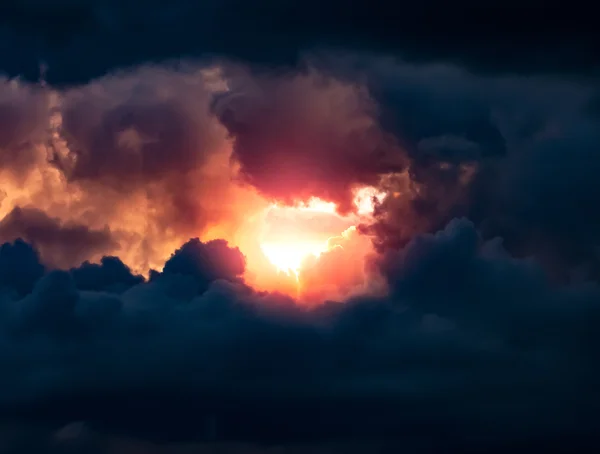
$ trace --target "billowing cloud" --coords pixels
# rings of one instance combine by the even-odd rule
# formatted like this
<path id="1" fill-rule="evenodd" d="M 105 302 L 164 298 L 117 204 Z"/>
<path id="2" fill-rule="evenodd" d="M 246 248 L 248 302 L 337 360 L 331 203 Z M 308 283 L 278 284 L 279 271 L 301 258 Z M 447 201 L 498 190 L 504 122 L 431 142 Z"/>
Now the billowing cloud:
<path id="1" fill-rule="evenodd" d="M 61 80 L 85 82 L 69 87 L 4 79 L 0 85 L 0 291 L 0 416 L 18 428 L 38 428 L 55 450 L 119 451 L 130 436 L 132 449 L 154 449 L 152 442 L 206 439 L 270 444 L 343 440 L 398 443 L 405 449 L 459 452 L 538 448 L 552 439 L 588 441 L 596 437 L 593 416 L 600 406 L 596 397 L 599 302 L 598 145 L 597 89 L 588 79 L 517 74 L 524 67 L 512 59 L 510 75 L 482 75 L 450 64 L 416 65 L 377 54 L 315 54 L 306 68 L 262 66 L 214 59 L 193 63 L 147 64 L 105 74 L 108 60 L 121 66 L 162 53 L 138 55 L 136 49 L 148 35 L 169 42 L 157 32 L 172 17 L 185 17 L 211 39 L 208 14 L 200 24 L 179 2 L 151 20 L 150 8 L 140 10 L 135 3 L 90 2 L 78 7 L 62 1 L 61 9 L 89 19 L 86 38 L 70 41 L 84 31 L 65 31 L 62 50 L 51 49 L 55 62 L 78 61 L 81 71 Z M 306 239 L 313 228 L 328 247 L 306 261 L 296 274 L 278 271 L 261 251 L 262 241 Z M 337 203 L 338 210 L 300 216 L 268 215 L 273 203 L 305 202 L 314 197 Z M 207 3 L 215 15 L 228 18 L 231 37 L 221 45 L 237 45 L 245 5 Z M 472 61 L 484 42 L 475 40 L 461 52 L 451 50 L 457 35 L 448 36 L 447 60 L 469 61 L 471 69 L 489 68 L 490 59 Z M 333 14 L 326 2 L 320 16 L 283 3 L 278 17 L 325 19 Z M 0 35 L 18 36 L 32 17 L 15 6 L 10 13 L 22 18 L 0 27 Z M 355 190 L 366 186 L 374 191 L 373 212 L 363 213 L 353 205 Z M 118 46 L 94 54 L 98 30 L 109 30 Z M 284 280 L 280 293 L 257 284 L 271 279 Z M 269 36 L 267 15 L 255 24 Z M 355 11 L 337 8 L 336 14 L 347 20 Z M 87 67 L 88 53 L 98 66 Z M 131 29 L 140 33 L 125 43 Z M 66 446 L 65 439 L 84 443 Z"/>
<path id="2" fill-rule="evenodd" d="M 535 439 L 551 428 L 567 435 L 587 432 L 587 426 L 571 426 L 574 413 L 595 411 L 600 403 L 586 392 L 598 378 L 593 356 L 599 340 L 592 329 L 598 313 L 600 290 L 595 284 L 576 284 L 556 290 L 535 262 L 512 259 L 498 241 L 484 242 L 468 220 L 455 220 L 436 235 L 418 236 L 401 251 L 387 254 L 379 267 L 390 288 L 390 296 L 379 298 L 357 297 L 345 303 L 330 303 L 310 309 L 281 296 L 253 291 L 234 277 L 239 274 L 238 253 L 223 243 L 204 244 L 194 240 L 175 253 L 163 272 L 149 282 L 121 279 L 123 293 L 108 293 L 106 288 L 78 290 L 77 270 L 68 273 L 53 271 L 38 279 L 29 295 L 4 299 L 2 331 L 2 407 L 26 421 L 60 426 L 70 421 L 84 421 L 93 427 L 158 439 L 173 437 L 208 437 L 200 422 L 215 419 L 217 437 L 263 441 L 314 440 L 352 433 L 355 438 L 410 439 L 425 429 L 429 437 L 449 436 L 443 427 L 456 427 L 447 442 L 459 446 L 476 433 L 484 445 L 495 440 Z M 230 272 L 208 276 L 209 285 L 190 294 L 187 286 L 172 282 L 173 274 L 198 277 L 199 267 L 232 267 Z M 17 242 L 12 253 L 31 254 Z"/>
<path id="3" fill-rule="evenodd" d="M 401 66 L 390 60 L 376 60 L 366 71 L 351 57 L 340 64 L 346 72 L 360 72 L 367 80 L 375 99 L 380 102 L 383 122 L 403 140 L 403 147 L 410 158 L 408 172 L 389 176 L 382 182 L 389 195 L 376 209 L 376 222 L 362 227 L 375 237 L 379 248 L 403 247 L 416 232 L 434 232 L 455 216 L 467 216 L 480 226 L 486 238 L 502 236 L 509 251 L 520 257 L 535 255 L 557 277 L 564 278 L 575 268 L 591 277 L 597 267 L 594 211 L 588 209 L 599 192 L 595 187 L 594 169 L 597 164 L 593 154 L 600 144 L 596 131 L 598 119 L 589 114 L 588 104 L 595 94 L 593 88 L 584 84 L 541 78 L 532 80 L 518 77 L 482 78 L 452 67 L 441 65 L 419 67 L 407 65 Z"/>
<path id="4" fill-rule="evenodd" d="M 59 131 L 62 141 L 57 144 L 55 159 L 68 181 L 88 186 L 112 189 L 128 195 L 144 190 L 149 198 L 163 199 L 154 209 L 160 210 L 158 222 L 164 223 L 167 217 L 170 229 L 186 223 L 202 228 L 208 220 L 199 215 L 202 210 L 198 205 L 197 181 L 203 178 L 201 170 L 217 152 L 226 153 L 225 130 L 209 111 L 210 93 L 204 74 L 198 70 L 189 73 L 169 71 L 158 68 L 145 68 L 130 74 L 110 76 L 83 87 L 71 89 L 61 97 L 60 106 L 61 121 Z"/>
<path id="5" fill-rule="evenodd" d="M 294 65 L 305 52 L 333 49 L 352 50 L 376 54 L 390 53 L 415 62 L 441 61 L 462 64 L 480 72 L 577 73 L 591 74 L 598 68 L 595 24 L 582 8 L 547 7 L 545 15 L 539 15 L 537 2 L 506 3 L 489 8 L 467 2 L 448 2 L 433 0 L 417 3 L 386 3 L 376 4 L 363 0 L 350 4 L 337 0 L 308 0 L 301 3 L 263 0 L 251 5 L 241 0 L 215 0 L 193 3 L 183 0 L 173 0 L 168 3 L 133 0 L 94 0 L 66 1 L 24 0 L 4 2 L 0 8 L 0 37 L 8 44 L 0 48 L 1 70 L 13 75 L 24 74 L 33 81 L 38 78 L 40 60 L 48 65 L 47 78 L 55 84 L 68 84 L 85 82 L 115 68 L 180 57 L 201 58 L 207 55 L 222 55 L 266 65 Z"/>
<path id="6" fill-rule="evenodd" d="M 87 262 L 82 263 L 79 267 L 71 269 L 71 273 L 76 287 L 80 290 L 86 291 L 109 292 L 120 293 L 135 285 L 143 282 L 143 277 L 138 275 L 134 275 L 128 267 L 117 257 L 106 256 L 101 259 L 99 264 Z"/>
<path id="7" fill-rule="evenodd" d="M 16 207 L 0 221 L 0 240 L 5 241 L 11 241 L 20 238 L 25 240 L 36 246 L 47 264 L 65 267 L 72 265 L 77 265 L 87 259 L 97 258 L 118 248 L 118 243 L 112 236 L 108 228 L 101 230 L 93 230 L 84 225 L 62 223 L 59 219 L 50 217 L 43 212 L 34 208 L 24 208 Z"/>
<path id="8" fill-rule="evenodd" d="M 352 190 L 361 186 L 377 185 L 381 175 L 387 172 L 400 171 L 405 167 L 404 156 L 393 137 L 381 129 L 378 122 L 376 105 L 365 89 L 357 85 L 343 83 L 319 73 L 309 72 L 306 74 L 279 78 L 243 75 L 233 77 L 230 92 L 216 103 L 215 111 L 228 130 L 234 141 L 233 157 L 240 163 L 242 176 L 267 197 L 292 203 L 316 197 L 337 202 L 339 210 L 346 212 L 352 210 Z"/>
<path id="9" fill-rule="evenodd" d="M 46 140 L 49 127 L 50 104 L 47 94 L 39 87 L 21 84 L 19 82 L 0 77 L 0 172 L 4 179 L 15 178 L 20 182 L 31 169 L 45 160 L 46 156 L 41 147 Z"/>
<path id="10" fill-rule="evenodd" d="M 2 281 L 2 288 L 4 292 L 12 293 L 13 291 L 22 296 L 31 292 L 35 283 L 45 273 L 45 268 L 40 262 L 38 252 L 28 244 L 20 240 L 18 240 L 13 243 L 4 243 L 0 249 L 0 262 Z"/>
<path id="11" fill-rule="evenodd" d="M 73 164 L 65 169 L 70 180 L 108 180 L 107 184 L 114 185 L 125 190 L 131 185 L 160 181 L 176 171 L 180 175 L 201 165 L 222 145 L 224 131 L 209 112 L 210 93 L 201 72 L 176 72 L 155 68 L 144 68 L 130 74 L 110 76 L 83 87 L 68 90 L 61 99 L 60 109 L 62 120 L 60 131 L 72 156 Z"/>
<path id="12" fill-rule="evenodd" d="M 145 67 L 109 75 L 83 86 L 58 91 L 15 82 L 6 83 L 13 112 L 27 112 L 39 104 L 39 114 L 11 114 L 11 118 L 33 120 L 32 126 L 15 128 L 24 136 L 5 143 L 20 143 L 5 156 L 32 156 L 20 188 L 4 188 L 3 214 L 18 206 L 33 206 L 64 223 L 81 224 L 96 232 L 108 225 L 120 244 L 120 255 L 142 272 L 166 259 L 168 252 L 189 238 L 210 231 L 213 237 L 240 237 L 239 226 L 272 199 L 288 202 L 318 197 L 336 201 L 341 212 L 352 210 L 353 189 L 365 185 L 379 186 L 389 193 L 376 209 L 376 222 L 367 222 L 359 230 L 372 236 L 379 249 L 404 246 L 416 232 L 434 232 L 456 216 L 469 216 L 488 237 L 503 236 L 511 253 L 538 256 L 563 279 L 574 268 L 593 274 L 596 266 L 594 229 L 583 207 L 568 216 L 552 216 L 553 203 L 533 202 L 528 183 L 544 177 L 538 189 L 564 180 L 582 189 L 559 190 L 568 207 L 593 206 L 593 163 L 587 164 L 599 142 L 595 130 L 598 120 L 588 109 L 596 94 L 588 85 L 546 78 L 480 77 L 450 66 L 413 66 L 384 58 L 341 56 L 315 59 L 311 70 L 272 72 L 222 62 L 213 66 Z M 558 225 L 568 220 L 591 229 L 576 234 L 572 227 Z M 549 177 L 552 173 L 570 171 L 568 178 Z M 22 168 L 7 162 L 8 169 Z M 569 148 L 576 150 L 567 158 Z"/>

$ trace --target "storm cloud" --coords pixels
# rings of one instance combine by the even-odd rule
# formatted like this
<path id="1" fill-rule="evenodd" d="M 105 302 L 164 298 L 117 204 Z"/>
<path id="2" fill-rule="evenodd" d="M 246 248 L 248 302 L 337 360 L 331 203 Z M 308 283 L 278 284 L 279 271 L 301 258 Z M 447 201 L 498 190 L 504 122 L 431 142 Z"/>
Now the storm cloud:
<path id="1" fill-rule="evenodd" d="M 576 418 L 597 411 L 599 402 L 588 393 L 598 377 L 594 359 L 599 340 L 593 328 L 599 317 L 600 287 L 592 283 L 555 288 L 535 261 L 511 259 L 498 240 L 483 242 L 471 222 L 457 218 L 438 234 L 417 236 L 401 251 L 386 254 L 379 266 L 391 290 L 386 298 L 360 297 L 344 303 L 330 303 L 310 309 L 280 295 L 256 292 L 239 281 L 239 253 L 221 243 L 213 246 L 193 240 L 174 254 L 163 271 L 147 282 L 136 281 L 122 269 L 120 293 L 111 292 L 108 285 L 92 290 L 80 279 L 87 265 L 70 273 L 54 271 L 41 276 L 39 262 L 23 257 L 30 253 L 23 243 L 2 246 L 2 261 L 11 261 L 35 281 L 28 295 L 21 297 L 7 290 L 18 284 L 5 279 L 2 332 L 2 396 L 4 415 L 20 415 L 20 421 L 59 427 L 71 421 L 84 421 L 93 428 L 159 440 L 208 438 L 251 440 L 267 443 L 331 439 L 351 433 L 358 439 L 413 439 L 416 433 L 439 439 L 455 450 L 475 436 L 484 447 L 489 443 L 537 439 L 551 429 L 567 436 L 591 436 L 593 427 Z M 216 434 L 209 435 L 199 422 L 216 419 Z M 187 284 L 205 280 L 207 287 L 184 286 L 186 276 L 197 276 Z M 226 273 L 200 272 L 199 264 L 207 270 L 231 267 Z"/>
<path id="2" fill-rule="evenodd" d="M 579 20 L 576 8 L 539 10 L 531 4 L 480 7 L 431 1 L 418 5 L 264 2 L 152 2 L 99 0 L 46 2 L 31 0 L 0 5 L 0 89 L 0 451 L 9 453 L 140 452 L 172 453 L 216 450 L 310 452 L 584 452 L 598 442 L 598 323 L 600 319 L 600 186 L 597 40 L 590 20 Z M 299 297 L 253 288 L 252 254 L 260 250 L 257 223 L 271 205 L 306 203 L 315 197 L 335 204 L 341 226 L 319 258 L 309 258 L 297 276 L 306 288 Z M 373 188 L 372 213 L 360 213 L 354 202 L 357 189 Z M 305 224 L 291 215 L 277 232 L 285 239 Z M 306 224 L 319 225 L 322 218 L 308 214 Z"/>
<path id="3" fill-rule="evenodd" d="M 275 78 L 234 76 L 231 85 L 231 92 L 216 102 L 215 111 L 234 139 L 233 157 L 240 163 L 242 176 L 268 197 L 292 204 L 313 197 L 336 201 L 341 212 L 352 211 L 352 189 L 362 186 L 374 186 L 383 173 L 402 171 L 405 165 L 404 156 L 393 138 L 379 127 L 377 119 L 377 106 L 362 86 L 341 83 L 320 73 L 309 73 L 289 78 L 285 77 Z"/>
<path id="4" fill-rule="evenodd" d="M 480 72 L 598 74 L 596 27 L 591 15 L 581 6 L 545 6 L 543 15 L 537 1 L 483 5 L 467 2 L 449 3 L 437 0 L 414 3 L 370 2 L 363 0 L 350 4 L 336 0 L 295 2 L 262 0 L 251 5 L 239 0 L 211 1 L 193 4 L 184 0 L 176 0 L 168 3 L 133 0 L 83 0 L 79 1 L 7 0 L 0 9 L 0 33 L 5 44 L 0 49 L 3 70 L 14 76 L 22 73 L 32 80 L 38 79 L 40 62 L 47 64 L 49 81 L 58 84 L 83 83 L 112 69 L 175 58 L 203 58 L 207 55 L 226 55 L 233 58 L 269 66 L 293 66 L 307 52 L 326 50 L 356 51 L 379 54 L 393 54 L 414 62 L 443 62 L 464 65 Z"/>

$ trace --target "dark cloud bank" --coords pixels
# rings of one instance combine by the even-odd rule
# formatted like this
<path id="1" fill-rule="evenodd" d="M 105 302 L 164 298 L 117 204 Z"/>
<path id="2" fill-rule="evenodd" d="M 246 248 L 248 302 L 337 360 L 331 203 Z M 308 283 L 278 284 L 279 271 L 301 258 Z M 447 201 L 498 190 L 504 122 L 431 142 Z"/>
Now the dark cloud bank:
<path id="1" fill-rule="evenodd" d="M 89 430 L 123 433 L 162 442 L 183 439 L 249 440 L 266 443 L 313 442 L 344 439 L 381 440 L 412 452 L 512 449 L 527 446 L 581 448 L 595 438 L 595 416 L 600 403 L 592 392 L 596 385 L 600 287 L 591 283 L 555 288 L 534 261 L 511 259 L 499 241 L 483 242 L 471 222 L 458 218 L 437 234 L 417 235 L 403 250 L 387 253 L 378 264 L 391 289 L 388 298 L 359 298 L 343 303 L 330 302 L 309 311 L 284 296 L 255 292 L 238 279 L 243 269 L 243 255 L 220 240 L 204 244 L 194 239 L 173 254 L 161 273 L 154 273 L 148 283 L 133 275 L 119 259 L 107 256 L 99 265 L 86 264 L 68 271 L 46 271 L 34 249 L 20 240 L 0 248 L 0 283 L 2 290 L 1 360 L 3 364 L 1 399 L 4 418 L 59 428 L 73 421 L 84 421 Z"/>
<path id="2" fill-rule="evenodd" d="M 44 2 L 31 0 L 0 5 L 0 55 L 4 72 L 35 80 L 38 60 L 49 62 L 48 87 L 0 79 L 0 205 L 10 203 L 0 227 L 0 453 L 377 452 L 597 452 L 600 407 L 598 366 L 600 307 L 600 120 L 595 72 L 598 41 L 585 20 L 575 23 L 573 10 L 541 12 L 531 6 L 476 9 L 428 2 L 422 7 L 346 7 L 330 2 L 266 5 L 276 12 L 262 15 L 260 6 L 230 2 L 140 7 L 137 2 Z M 375 218 L 358 229 L 373 240 L 379 254 L 367 263 L 368 272 L 386 280 L 387 297 L 361 296 L 308 308 L 284 295 L 257 292 L 243 281 L 245 257 L 225 241 L 188 241 L 146 280 L 126 264 L 172 240 L 193 237 L 208 224 L 231 219 L 226 195 L 230 179 L 206 176 L 210 162 L 228 143 L 240 172 L 234 184 L 249 185 L 270 199 L 293 201 L 315 195 L 338 202 L 341 211 L 349 211 L 352 187 L 377 184 L 389 194 L 375 209 Z M 216 94 L 198 81 L 197 70 L 217 60 L 230 91 Z M 111 69 L 182 56 L 201 57 L 204 63 L 148 65 L 114 73 Z M 128 222 L 124 213 L 136 212 L 142 192 L 147 214 Z M 315 51 L 298 67 L 296 61 L 306 51 Z M 39 189 L 24 197 L 33 180 Z M 60 85 L 86 83 L 63 90 Z"/>
<path id="3" fill-rule="evenodd" d="M 264 0 L 249 3 L 241 0 L 213 0 L 198 2 L 175 0 L 169 2 L 130 0 L 5 0 L 0 7 L 0 58 L 6 71 L 36 79 L 40 61 L 50 64 L 49 79 L 55 83 L 77 83 L 102 75 L 107 69 L 181 57 L 193 58 L 216 54 L 269 65 L 293 65 L 304 52 L 326 48 L 354 49 L 359 51 L 392 53 L 414 61 L 441 61 L 462 63 L 481 71 L 551 71 L 573 73 L 597 71 L 598 40 L 593 11 L 580 2 L 544 4 L 536 0 L 485 3 L 430 0 L 418 2 L 356 1 L 351 4 L 340 0 L 306 0 L 301 2 Z"/>

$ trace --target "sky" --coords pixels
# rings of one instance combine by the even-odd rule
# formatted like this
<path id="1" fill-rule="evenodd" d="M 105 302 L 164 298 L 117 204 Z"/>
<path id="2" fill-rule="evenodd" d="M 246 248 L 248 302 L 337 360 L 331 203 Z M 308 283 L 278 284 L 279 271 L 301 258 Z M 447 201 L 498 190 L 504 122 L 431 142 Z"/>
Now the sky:
<path id="1" fill-rule="evenodd" d="M 350 453 L 596 452 L 600 409 L 598 355 L 600 344 L 600 153 L 600 44 L 591 14 L 576 6 L 542 8 L 535 2 L 403 2 L 277 1 L 35 0 L 5 1 L 0 6 L 0 413 L 0 454 Z"/>

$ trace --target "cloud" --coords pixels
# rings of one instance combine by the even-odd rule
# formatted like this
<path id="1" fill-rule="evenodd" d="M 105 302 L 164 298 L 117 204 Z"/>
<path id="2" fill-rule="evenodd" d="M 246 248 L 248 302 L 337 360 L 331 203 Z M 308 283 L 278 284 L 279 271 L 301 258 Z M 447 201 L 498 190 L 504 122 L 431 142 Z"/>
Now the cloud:
<path id="1" fill-rule="evenodd" d="M 549 443 L 551 433 L 565 440 L 594 440 L 593 416 L 600 405 L 595 397 L 598 305 L 597 165 L 598 119 L 592 108 L 598 92 L 584 81 L 537 76 L 482 76 L 448 65 L 415 66 L 392 58 L 364 55 L 315 56 L 309 68 L 288 70 L 228 63 L 146 66 L 113 73 L 84 85 L 67 88 L 7 82 L 0 91 L 10 128 L 0 134 L 1 170 L 9 175 L 2 198 L 0 274 L 0 416 L 17 424 L 46 426 L 51 433 L 76 420 L 107 440 L 122 434 L 162 442 L 211 438 L 276 444 L 338 439 L 387 440 L 415 447 L 425 440 L 440 440 L 431 450 L 484 451 L 492 445 L 515 450 Z M 290 296 L 253 289 L 244 278 L 247 261 L 239 240 L 251 235 L 242 229 L 275 199 L 289 201 L 317 196 L 338 201 L 341 211 L 350 211 L 353 186 L 374 185 L 387 195 L 375 204 L 374 216 L 347 236 L 330 240 L 334 247 L 302 274 L 314 304 L 304 305 Z M 103 12 L 118 37 L 122 19 Z M 362 263 L 372 240 L 379 252 Z M 334 289 L 321 284 L 327 273 Z"/>
<path id="2" fill-rule="evenodd" d="M 480 77 L 446 65 L 419 66 L 399 65 L 394 60 L 376 59 L 369 63 L 351 57 L 322 64 L 343 74 L 360 74 L 381 108 L 381 122 L 399 138 L 409 159 L 408 171 L 386 177 L 382 183 L 390 195 L 377 207 L 375 223 L 363 226 L 363 231 L 372 234 L 379 249 L 405 246 L 416 232 L 435 232 L 455 216 L 469 216 L 488 239 L 497 236 L 505 237 L 505 248 L 517 256 L 535 255 L 558 279 L 567 279 L 575 267 L 590 277 L 597 273 L 596 242 L 593 216 L 588 209 L 598 191 L 593 176 L 595 165 L 594 152 L 600 144 L 596 131 L 598 119 L 589 113 L 589 102 L 594 96 L 594 88 L 584 84 L 548 78 L 529 79 L 518 77 Z"/>
<path id="3" fill-rule="evenodd" d="M 75 159 L 72 165 L 65 169 L 69 180 L 108 180 L 108 184 L 126 189 L 131 185 L 160 181 L 174 172 L 182 173 L 199 166 L 222 145 L 223 131 L 209 112 L 210 94 L 200 72 L 175 72 L 160 68 L 142 68 L 134 73 L 106 77 L 88 85 L 66 91 L 61 100 L 62 127 L 60 131 Z"/>
<path id="4" fill-rule="evenodd" d="M 118 243 L 107 227 L 102 230 L 93 230 L 86 226 L 72 223 L 64 223 L 59 219 L 50 217 L 45 213 L 35 208 L 26 208 L 14 207 L 0 222 L 0 240 L 9 241 L 21 238 L 35 245 L 40 252 L 45 263 L 49 265 L 66 267 L 72 265 L 77 265 L 87 259 L 92 259 L 114 250 L 118 247 Z"/>
<path id="5" fill-rule="evenodd" d="M 386 134 L 378 125 L 376 105 L 365 90 L 358 85 L 346 84 L 315 72 L 295 76 L 267 77 L 244 75 L 232 78 L 230 93 L 216 102 L 215 111 L 234 140 L 233 157 L 240 162 L 242 176 L 266 196 L 291 203 L 316 197 L 337 202 L 340 210 L 345 213 L 352 210 L 352 189 L 364 185 L 376 185 L 381 174 L 392 171 L 401 171 L 405 165 L 404 158 L 393 137 Z"/>
<path id="6" fill-rule="evenodd" d="M 134 275 L 129 268 L 117 257 L 106 256 L 101 259 L 100 264 L 85 262 L 78 267 L 70 270 L 77 288 L 84 291 L 109 292 L 120 293 L 134 286 L 143 282 L 143 277 L 138 275 Z"/>
<path id="7" fill-rule="evenodd" d="M 354 294 L 382 292 L 382 283 L 370 271 L 365 258 L 373 254 L 371 238 L 360 234 L 355 227 L 350 227 L 339 236 L 330 237 L 327 242 L 328 250 L 324 252 L 318 257 L 307 257 L 299 273 L 303 300 L 319 304 L 328 299 L 343 300 Z M 357 261 L 357 257 L 364 258 Z"/>
<path id="8" fill-rule="evenodd" d="M 565 273 L 579 268 L 585 277 L 597 279 L 599 260 L 597 248 L 598 240 L 597 232 L 598 219 L 591 207 L 595 204 L 600 193 L 594 175 L 599 163 L 596 156 L 600 141 L 595 125 L 582 117 L 577 125 L 569 125 L 562 131 L 530 141 L 526 150 L 514 155 L 500 166 L 496 182 L 498 189 L 492 199 L 483 225 L 486 231 L 494 229 L 496 233 L 506 237 L 507 245 L 517 255 L 533 254 L 541 258 L 556 275 L 569 278 Z M 506 208 L 495 209 L 499 205 Z"/>
<path id="9" fill-rule="evenodd" d="M 450 446 L 536 439 L 551 430 L 565 435 L 592 436 L 591 426 L 573 423 L 574 414 L 592 414 L 600 404 L 588 393 L 598 377 L 593 355 L 599 340 L 593 329 L 598 313 L 600 290 L 596 284 L 578 284 L 557 288 L 551 285 L 536 262 L 511 258 L 498 241 L 484 242 L 470 221 L 454 220 L 439 234 L 416 236 L 404 249 L 386 254 L 378 266 L 391 291 L 386 298 L 356 297 L 344 303 L 328 303 L 310 309 L 280 295 L 254 291 L 237 280 L 239 253 L 222 243 L 190 242 L 176 253 L 160 275 L 145 283 L 129 279 L 130 289 L 112 294 L 99 278 L 99 291 L 77 290 L 78 274 L 55 271 L 40 277 L 29 296 L 4 303 L 5 316 L 1 329 L 3 374 L 0 398 L 6 411 L 26 421 L 60 426 L 77 419 L 101 430 L 118 431 L 156 440 L 206 438 L 201 421 L 216 417 L 218 439 L 244 439 L 270 443 L 330 439 L 351 434 L 358 439 L 413 439 L 418 436 L 445 437 Z M 175 275 L 196 276 L 191 282 L 212 281 L 191 295 L 188 288 L 169 279 Z M 207 278 L 202 269 L 221 270 L 232 269 Z"/>
<path id="10" fill-rule="evenodd" d="M 338 0 L 275 3 L 263 1 L 251 7 L 241 0 L 209 1 L 198 4 L 177 0 L 164 4 L 157 2 L 88 0 L 77 2 L 5 2 L 0 10 L 0 34 L 13 45 L 1 48 L 2 69 L 12 75 L 23 74 L 36 81 L 40 59 L 49 65 L 48 78 L 55 84 L 83 83 L 115 68 L 180 57 L 203 58 L 208 55 L 227 55 L 233 58 L 268 65 L 294 65 L 306 51 L 338 49 L 380 54 L 394 54 L 415 62 L 441 61 L 464 65 L 481 72 L 515 72 L 592 73 L 598 66 L 594 43 L 595 27 L 580 8 L 550 8 L 540 17 L 536 2 L 487 8 L 464 2 L 450 4 L 436 0 L 421 3 L 383 4 L 373 5 L 365 0 L 349 5 Z"/>
<path id="11" fill-rule="evenodd" d="M 54 160 L 69 182 L 82 184 L 90 192 L 96 186 L 117 191 L 122 196 L 129 196 L 144 191 L 148 198 L 163 199 L 157 208 L 159 220 L 173 228 L 193 223 L 195 228 L 203 227 L 208 219 L 201 216 L 197 201 L 200 191 L 195 191 L 197 180 L 203 178 L 201 171 L 218 152 L 226 152 L 225 130 L 209 112 L 210 91 L 201 71 L 177 72 L 159 68 L 142 68 L 130 74 L 108 76 L 89 85 L 71 89 L 62 94 L 60 105 L 61 120 L 59 131 L 61 141 L 55 144 Z"/>
<path id="12" fill-rule="evenodd" d="M 376 221 L 364 224 L 359 231 L 370 235 L 379 249 L 404 246 L 416 233 L 437 231 L 456 216 L 468 216 L 487 237 L 502 236 L 509 251 L 517 256 L 536 255 L 558 279 L 568 279 L 573 270 L 591 276 L 598 273 L 594 228 L 583 208 L 564 216 L 542 199 L 559 180 L 581 187 L 559 190 L 568 207 L 593 206 L 593 171 L 576 174 L 597 147 L 596 118 L 589 108 L 598 93 L 586 83 L 546 77 L 525 78 L 518 76 L 482 77 L 448 65 L 415 66 L 391 58 L 360 55 L 315 56 L 309 69 L 273 71 L 221 61 L 213 64 L 152 65 L 114 73 L 85 85 L 63 89 L 12 83 L 19 93 L 34 93 L 52 106 L 48 128 L 33 121 L 40 132 L 19 140 L 22 144 L 18 156 L 37 156 L 27 167 L 27 178 L 4 195 L 3 214 L 18 206 L 33 206 L 64 223 L 81 224 L 93 231 L 101 231 L 107 224 L 121 248 L 100 253 L 117 253 L 139 273 L 161 264 L 171 250 L 189 238 L 211 231 L 212 237 L 242 237 L 239 226 L 275 198 L 288 202 L 315 196 L 337 201 L 340 211 L 351 211 L 353 187 L 378 184 L 391 195 L 377 207 Z M 544 179 L 539 197 L 526 186 L 540 177 Z M 28 95 L 19 95 L 10 106 L 30 106 Z M 568 179 L 553 178 L 553 172 L 570 171 Z M 100 258 L 82 255 L 76 261 Z M 569 148 L 578 150 L 567 158 Z"/>
<path id="13" fill-rule="evenodd" d="M 224 452 L 228 454 L 270 454 L 274 452 L 285 454 L 335 454 L 339 453 L 364 454 L 371 452 L 378 452 L 383 449 L 407 449 L 406 444 L 391 446 L 385 443 L 377 442 L 348 443 L 344 442 L 304 443 L 296 443 L 273 446 L 267 446 L 259 444 L 234 442 L 212 442 L 157 444 L 129 437 L 93 431 L 80 422 L 74 422 L 54 431 L 45 427 L 11 426 L 0 428 L 0 446 L 6 454 L 28 454 L 32 452 L 38 452 L 54 454 L 119 454 L 124 452 L 131 453 L 166 454 L 215 454 Z M 422 452 L 418 450 L 408 452 Z"/>
<path id="14" fill-rule="evenodd" d="M 196 292 L 201 293 L 205 292 L 210 284 L 218 280 L 234 280 L 245 272 L 245 258 L 238 248 L 230 248 L 225 240 L 213 240 L 203 244 L 198 238 L 189 241 L 174 253 L 165 264 L 162 274 L 165 277 L 185 277 L 190 278 L 189 282 L 198 288 Z M 161 277 L 156 274 L 152 277 L 157 279 Z"/>
<path id="15" fill-rule="evenodd" d="M 22 296 L 31 292 L 36 281 L 44 274 L 45 268 L 39 261 L 39 255 L 36 250 L 22 240 L 18 240 L 13 243 L 4 243 L 0 249 L 0 275 L 2 279 L 2 287 L 4 291 L 15 291 Z"/>
<path id="16" fill-rule="evenodd" d="M 22 180 L 31 169 L 45 159 L 44 153 L 39 147 L 44 144 L 49 123 L 49 99 L 45 92 L 41 89 L 32 85 L 22 84 L 17 81 L 0 77 L 0 121 L 2 125 L 0 129 L 0 171 L 5 179 L 12 177 Z"/>
<path id="17" fill-rule="evenodd" d="M 245 213 L 241 206 L 250 211 L 264 203 L 252 188 L 241 188 L 233 182 L 234 170 L 229 163 L 231 148 L 224 128 L 210 110 L 210 104 L 221 79 L 218 68 L 191 65 L 180 69 L 148 66 L 105 76 L 90 84 L 62 90 L 14 81 L 6 82 L 7 92 L 12 96 L 6 104 L 13 110 L 6 112 L 11 122 L 31 122 L 34 126 L 12 125 L 6 134 L 22 133 L 23 137 L 14 139 L 7 136 L 6 143 L 0 150 L 6 161 L 2 174 L 6 179 L 0 197 L 4 241 L 22 237 L 36 244 L 46 263 L 64 267 L 76 266 L 85 260 L 96 260 L 105 254 L 117 253 L 138 271 L 144 273 L 156 263 L 161 264 L 172 249 L 186 240 L 218 225 L 221 234 L 232 235 Z M 29 110 L 35 93 L 47 109 L 42 121 Z M 59 252 L 56 247 L 59 242 L 65 243 Z"/>

